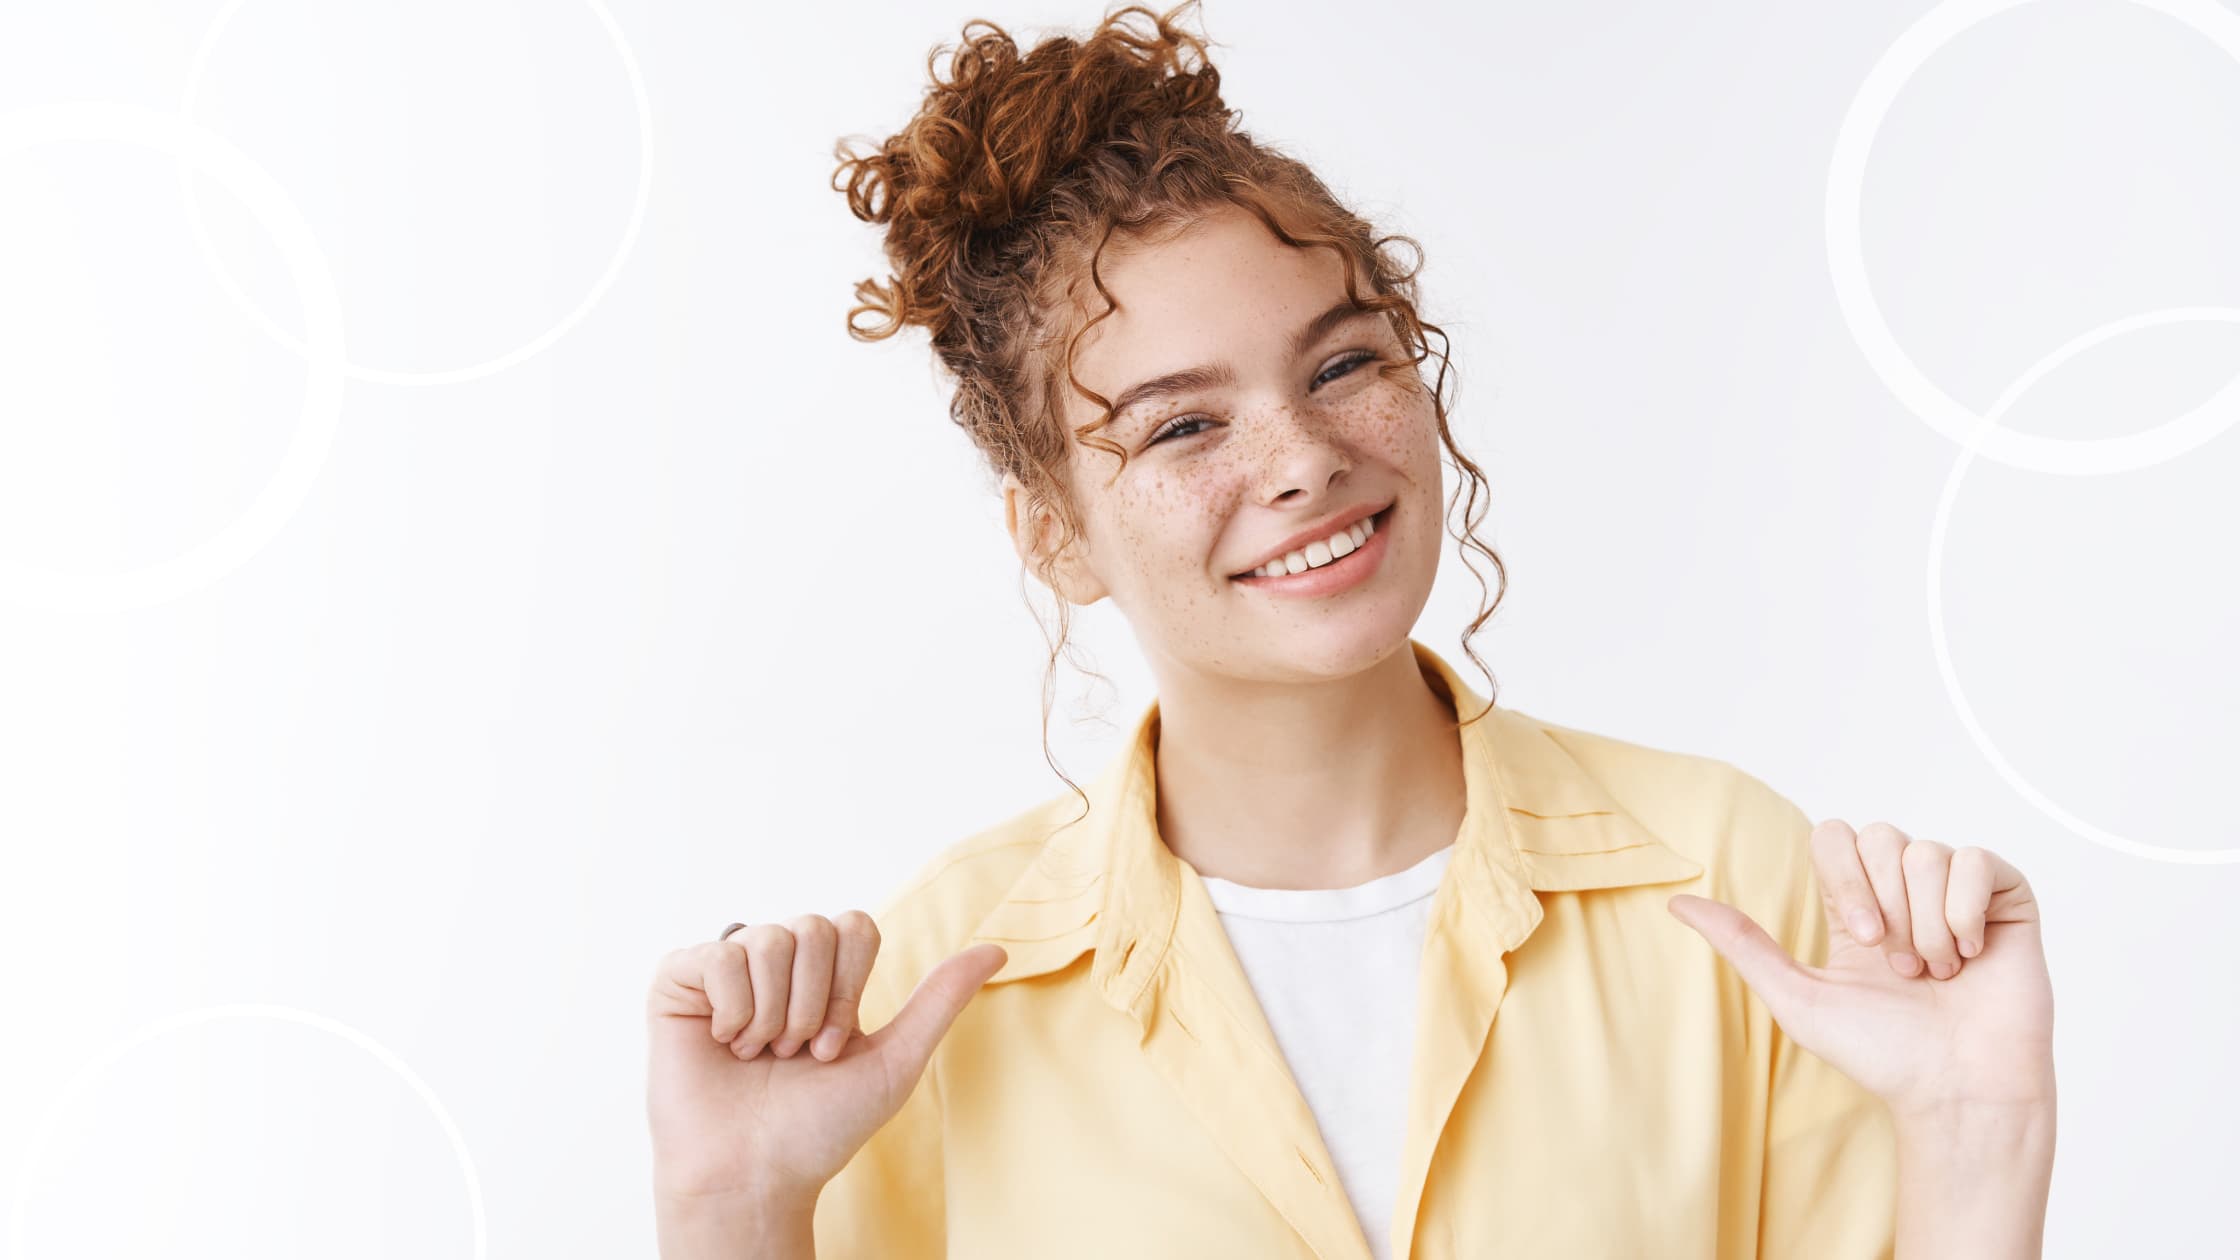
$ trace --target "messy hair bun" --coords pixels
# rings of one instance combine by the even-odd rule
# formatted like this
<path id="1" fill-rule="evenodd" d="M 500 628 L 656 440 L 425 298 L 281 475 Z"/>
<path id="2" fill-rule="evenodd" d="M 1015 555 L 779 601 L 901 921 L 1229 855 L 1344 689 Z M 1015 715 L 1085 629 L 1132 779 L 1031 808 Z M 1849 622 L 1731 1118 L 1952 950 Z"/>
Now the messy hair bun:
<path id="1" fill-rule="evenodd" d="M 1139 239 L 1228 205 L 1247 209 L 1287 246 L 1332 249 L 1345 264 L 1347 292 L 1358 304 L 1385 312 L 1411 357 L 1376 369 L 1421 383 L 1420 366 L 1435 354 L 1440 364 L 1432 395 L 1442 441 L 1468 488 L 1457 549 L 1486 594 L 1469 548 L 1491 560 L 1499 585 L 1462 636 L 1464 651 L 1485 671 L 1468 642 L 1497 606 L 1507 580 L 1499 557 L 1475 537 L 1487 487 L 1481 470 L 1455 445 L 1448 422 L 1446 334 L 1415 312 L 1421 249 L 1407 236 L 1377 236 L 1303 162 L 1246 134 L 1220 96 L 1220 75 L 1205 54 L 1209 41 L 1176 25 L 1195 0 L 1161 14 L 1136 4 L 1112 11 L 1086 37 L 1049 37 L 1024 53 L 1001 27 L 980 18 L 967 22 L 942 78 L 939 45 L 927 57 L 930 85 L 914 118 L 860 157 L 841 140 L 833 182 L 859 220 L 885 226 L 883 248 L 894 275 L 858 282 L 845 325 L 857 340 L 879 341 L 910 325 L 927 328 L 937 357 L 957 383 L 950 409 L 998 477 L 1016 477 L 1034 512 L 1055 524 L 1057 538 L 1032 550 L 1037 577 L 1054 592 L 1056 559 L 1081 535 L 1070 460 L 1076 443 L 1127 460 L 1125 449 L 1096 433 L 1112 420 L 1110 403 L 1072 378 L 1073 351 L 1083 331 L 1115 309 L 1097 265 L 1112 238 Z M 1045 752 L 1055 664 L 1066 645 L 1071 606 L 1061 596 L 1043 689 Z M 1104 415 L 1076 431 L 1066 422 L 1062 386 L 1093 402 Z M 1389 241 L 1411 246 L 1418 263 L 1404 269 L 1383 251 Z M 1104 299 L 1101 311 L 1086 307 L 1083 281 Z"/>
<path id="2" fill-rule="evenodd" d="M 867 280 L 857 287 L 861 305 L 849 311 L 850 330 L 865 340 L 881 339 L 908 323 L 928 327 L 940 347 L 970 289 L 950 289 L 951 268 L 989 260 L 1000 230 L 1032 218 L 1036 200 L 1093 149 L 1147 123 L 1198 117 L 1220 126 L 1232 118 L 1220 97 L 1218 71 L 1204 58 L 1205 42 L 1141 7 L 1113 13 L 1087 40 L 1056 36 L 1024 54 L 1001 28 L 978 18 L 964 26 L 965 42 L 952 52 L 948 81 L 939 76 L 939 47 L 927 58 L 931 85 L 917 116 L 871 155 L 853 159 L 840 149 L 850 207 L 860 220 L 887 225 L 885 249 L 898 274 L 890 285 Z M 1135 14 L 1153 18 L 1155 30 L 1142 35 L 1125 24 Z M 856 327 L 856 315 L 882 314 L 885 324 L 869 329 Z"/>

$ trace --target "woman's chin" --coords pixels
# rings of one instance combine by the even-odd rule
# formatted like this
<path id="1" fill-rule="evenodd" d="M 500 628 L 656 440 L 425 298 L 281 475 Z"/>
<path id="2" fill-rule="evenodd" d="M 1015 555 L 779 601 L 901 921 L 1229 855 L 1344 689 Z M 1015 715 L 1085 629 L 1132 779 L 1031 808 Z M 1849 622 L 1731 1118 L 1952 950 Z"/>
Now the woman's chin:
<path id="1" fill-rule="evenodd" d="M 1234 659 L 1255 661 L 1272 673 L 1301 674 L 1318 678 L 1342 678 L 1372 667 L 1395 651 L 1405 648 L 1429 591 L 1416 598 L 1405 598 L 1406 592 L 1363 592 L 1365 598 L 1319 611 L 1303 609 L 1288 615 L 1255 618 L 1264 628 L 1247 636 L 1250 642 L 1238 643 Z"/>

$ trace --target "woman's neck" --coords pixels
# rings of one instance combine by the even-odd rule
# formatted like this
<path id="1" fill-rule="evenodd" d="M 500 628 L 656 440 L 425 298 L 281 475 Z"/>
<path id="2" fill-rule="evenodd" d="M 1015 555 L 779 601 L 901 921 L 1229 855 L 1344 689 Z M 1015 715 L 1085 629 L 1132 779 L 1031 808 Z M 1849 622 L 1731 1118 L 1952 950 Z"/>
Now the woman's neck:
<path id="1" fill-rule="evenodd" d="M 1204 675 L 1164 680 L 1160 691 L 1156 759 L 1158 828 L 1169 849 L 1203 875 L 1266 888 L 1344 888 L 1407 869 L 1456 840 L 1466 800 L 1461 746 L 1451 705 L 1424 675 L 1409 643 L 1399 650 L 1357 676 L 1314 685 L 1251 683 Z"/>

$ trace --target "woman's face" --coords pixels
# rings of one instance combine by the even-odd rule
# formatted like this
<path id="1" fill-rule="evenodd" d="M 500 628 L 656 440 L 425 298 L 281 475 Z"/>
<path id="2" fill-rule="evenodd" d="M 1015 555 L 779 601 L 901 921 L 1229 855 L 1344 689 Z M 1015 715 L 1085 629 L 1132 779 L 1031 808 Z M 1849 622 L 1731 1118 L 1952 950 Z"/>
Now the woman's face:
<path id="1" fill-rule="evenodd" d="M 1366 311 L 1317 320 L 1346 301 L 1343 263 L 1330 249 L 1287 247 L 1244 209 L 1226 206 L 1177 235 L 1129 250 L 1108 247 L 1100 270 L 1118 308 L 1087 331 L 1076 348 L 1074 376 L 1122 408 L 1098 434 L 1129 450 L 1116 478 L 1112 454 L 1074 442 L 1071 470 L 1086 537 L 1062 563 L 1060 593 L 1083 605 L 1110 595 L 1153 661 L 1232 678 L 1292 682 L 1341 677 L 1368 667 L 1405 641 L 1429 596 L 1438 563 L 1444 514 L 1436 414 L 1429 390 L 1413 369 L 1388 379 L 1374 369 L 1407 357 L 1386 316 Z M 1280 551 L 1324 557 L 1297 536 L 1327 537 L 1371 509 L 1376 531 L 1357 552 L 1289 577 L 1239 577 Z M 1074 430 L 1096 420 L 1102 410 L 1061 382 Z M 1129 400 L 1139 384 L 1201 368 L 1175 391 Z M 1008 513 L 1017 539 L 1022 502 L 1013 497 Z"/>

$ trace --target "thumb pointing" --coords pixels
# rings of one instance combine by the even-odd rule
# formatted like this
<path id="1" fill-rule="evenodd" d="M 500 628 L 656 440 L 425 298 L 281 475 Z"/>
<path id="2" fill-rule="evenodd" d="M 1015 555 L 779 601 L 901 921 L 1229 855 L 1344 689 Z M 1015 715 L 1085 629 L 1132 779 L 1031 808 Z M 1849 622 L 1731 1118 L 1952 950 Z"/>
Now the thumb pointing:
<path id="1" fill-rule="evenodd" d="M 954 954 L 930 970 L 894 1017 L 875 1036 L 883 1052 L 897 1055 L 903 1078 L 914 1083 L 958 1014 L 984 984 L 1007 960 L 1007 953 L 999 946 L 983 942 Z"/>
<path id="2" fill-rule="evenodd" d="M 1813 981 L 1812 974 L 1745 913 L 1725 902 L 1683 894 L 1668 899 L 1668 910 L 1700 935 L 1731 964 L 1748 986 L 1762 998 L 1778 1023 L 1787 1028 L 1804 1000 L 1804 991 Z"/>

